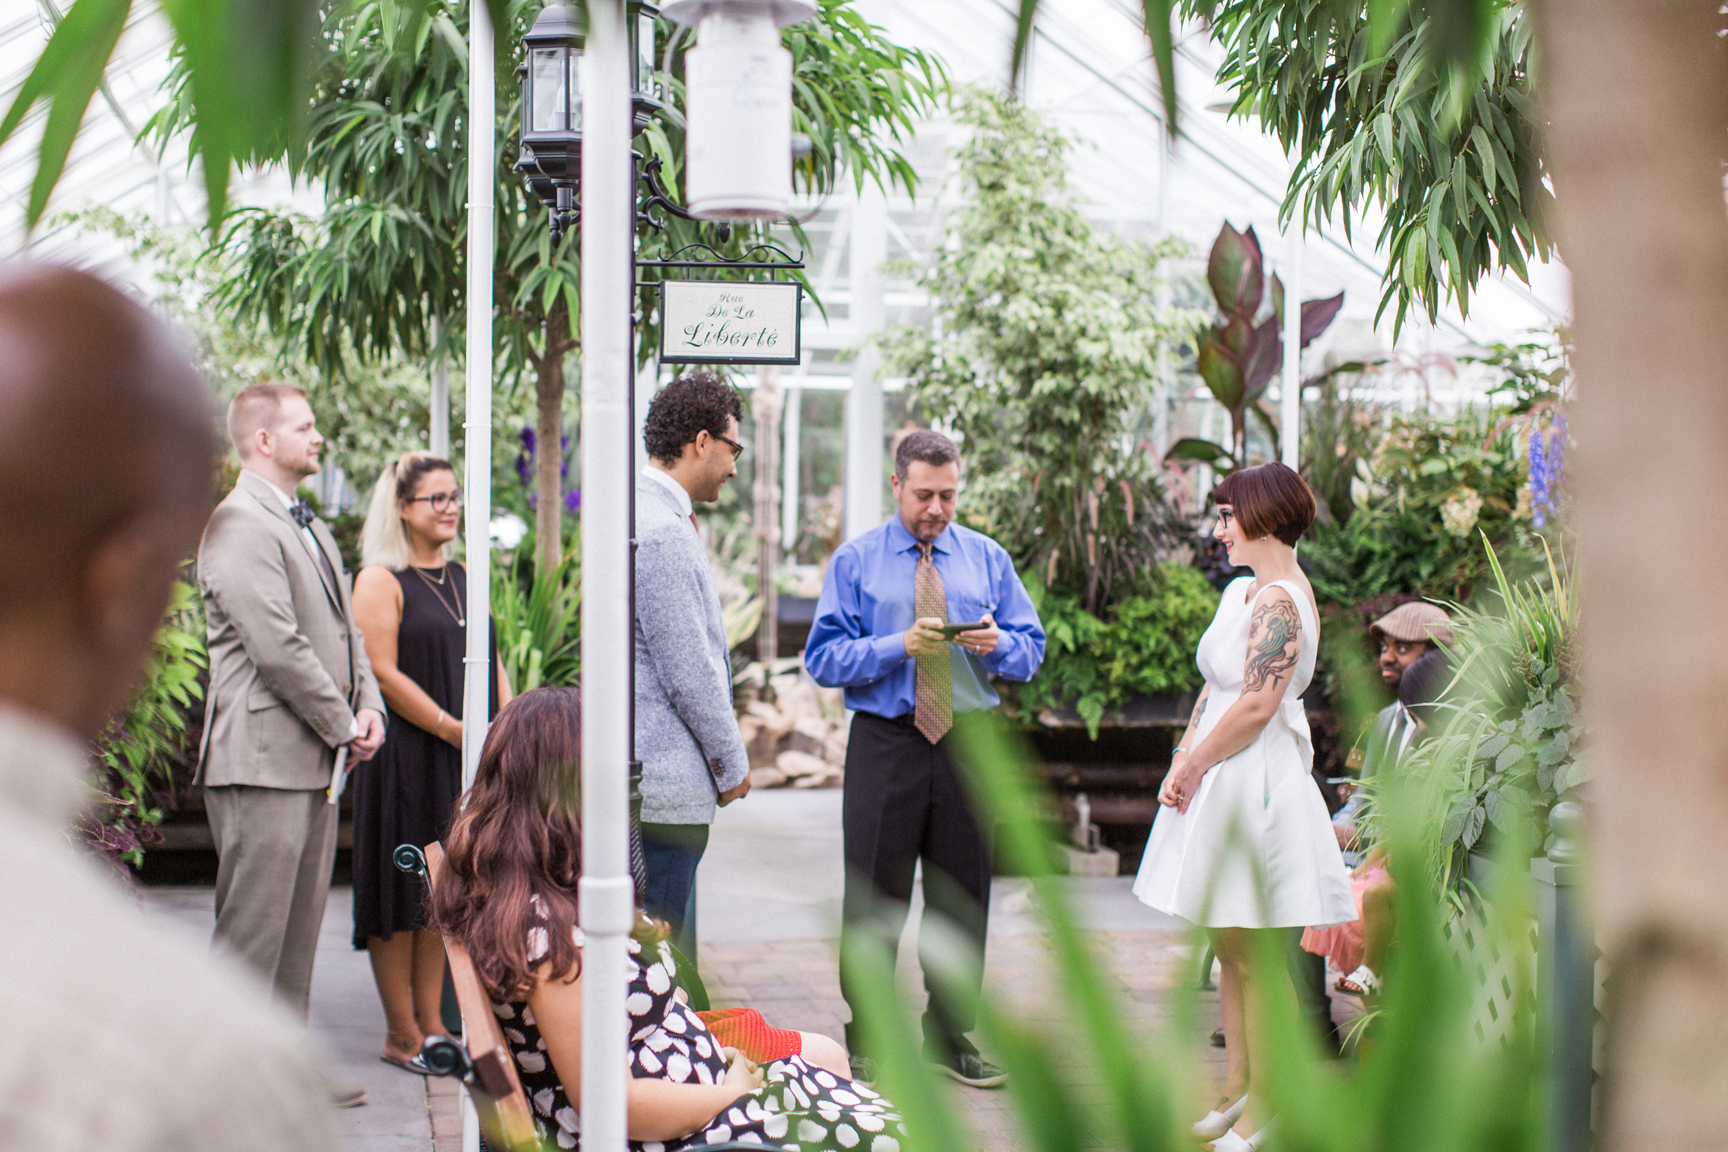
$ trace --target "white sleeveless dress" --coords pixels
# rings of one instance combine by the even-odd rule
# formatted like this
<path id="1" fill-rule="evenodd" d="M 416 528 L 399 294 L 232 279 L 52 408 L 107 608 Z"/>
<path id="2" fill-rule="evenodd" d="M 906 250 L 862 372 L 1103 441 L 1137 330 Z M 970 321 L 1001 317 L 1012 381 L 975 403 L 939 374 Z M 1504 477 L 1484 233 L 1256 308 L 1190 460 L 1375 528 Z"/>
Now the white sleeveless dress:
<path id="1" fill-rule="evenodd" d="M 1300 695 L 1313 678 L 1319 628 L 1307 594 L 1291 581 L 1276 581 L 1295 601 L 1303 631 L 1300 656 L 1279 708 L 1253 743 L 1206 772 L 1185 814 L 1172 807 L 1159 808 L 1133 890 L 1142 903 L 1202 926 L 1256 928 L 1327 926 L 1355 921 L 1358 915 L 1347 871 L 1323 800 L 1310 775 L 1314 749 Z M 1196 742 L 1207 735 L 1241 694 L 1253 603 L 1244 601 L 1253 577 L 1232 581 L 1197 649 L 1197 664 L 1211 690 L 1196 732 Z"/>

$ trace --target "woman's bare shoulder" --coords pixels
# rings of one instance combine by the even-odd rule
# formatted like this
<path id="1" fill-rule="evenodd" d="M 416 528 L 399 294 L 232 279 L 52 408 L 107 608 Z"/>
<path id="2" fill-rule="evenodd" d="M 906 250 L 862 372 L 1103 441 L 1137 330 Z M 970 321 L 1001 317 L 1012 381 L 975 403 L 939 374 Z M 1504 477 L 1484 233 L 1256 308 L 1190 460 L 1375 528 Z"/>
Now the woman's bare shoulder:
<path id="1" fill-rule="evenodd" d="M 374 564 L 362 568 L 355 577 L 354 588 L 356 594 L 369 593 L 375 595 L 387 593 L 397 598 L 401 596 L 400 584 L 393 571 L 384 565 Z"/>

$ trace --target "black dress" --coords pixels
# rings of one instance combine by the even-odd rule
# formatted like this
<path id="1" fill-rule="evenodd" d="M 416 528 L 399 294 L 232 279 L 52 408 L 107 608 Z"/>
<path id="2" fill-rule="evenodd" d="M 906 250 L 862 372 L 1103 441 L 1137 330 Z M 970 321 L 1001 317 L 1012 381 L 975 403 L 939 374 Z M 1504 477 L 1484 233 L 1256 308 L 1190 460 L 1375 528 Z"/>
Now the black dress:
<path id="1" fill-rule="evenodd" d="M 352 870 L 354 891 L 354 948 L 365 949 L 367 939 L 425 927 L 424 890 L 419 879 L 396 869 L 391 856 L 404 842 L 420 846 L 445 838 L 461 791 L 461 750 L 393 713 L 388 718 L 385 742 L 372 760 L 357 766 L 349 785 L 354 797 Z M 466 605 L 465 571 L 456 564 L 447 564 L 439 586 L 437 573 L 411 568 L 393 573 L 402 588 L 403 606 L 397 641 L 397 666 L 454 719 L 463 713 L 465 630 L 457 622 Z M 497 677 L 493 674 L 488 716 L 497 714 Z M 495 629 L 489 647 L 489 667 L 497 668 Z"/>

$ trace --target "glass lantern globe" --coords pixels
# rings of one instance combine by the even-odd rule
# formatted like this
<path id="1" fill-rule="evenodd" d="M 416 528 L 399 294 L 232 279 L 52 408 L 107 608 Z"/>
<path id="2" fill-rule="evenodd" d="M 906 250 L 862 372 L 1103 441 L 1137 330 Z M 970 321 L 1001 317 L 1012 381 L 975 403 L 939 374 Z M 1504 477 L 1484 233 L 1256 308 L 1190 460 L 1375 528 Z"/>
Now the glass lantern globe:
<path id="1" fill-rule="evenodd" d="M 521 152 L 516 168 L 525 175 L 536 196 L 548 204 L 555 202 L 557 184 L 574 184 L 579 176 L 582 129 L 582 108 L 580 74 L 585 30 L 580 15 L 574 7 L 554 2 L 541 11 L 529 33 L 523 37 L 524 63 L 517 69 L 521 84 Z"/>
<path id="2" fill-rule="evenodd" d="M 656 32 L 659 7 L 648 0 L 633 0 L 628 6 L 633 120 L 634 130 L 639 133 L 646 128 L 654 113 L 663 106 L 660 78 L 661 61 L 656 53 Z"/>

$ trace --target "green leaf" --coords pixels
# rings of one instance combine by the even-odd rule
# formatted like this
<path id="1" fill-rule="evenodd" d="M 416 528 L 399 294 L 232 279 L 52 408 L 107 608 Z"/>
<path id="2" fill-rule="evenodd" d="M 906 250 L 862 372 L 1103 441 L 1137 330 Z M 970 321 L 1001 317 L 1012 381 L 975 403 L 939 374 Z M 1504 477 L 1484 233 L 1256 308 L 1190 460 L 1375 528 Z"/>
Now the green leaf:
<path id="1" fill-rule="evenodd" d="M 1473 848 L 1479 840 L 1486 824 L 1486 811 L 1484 807 L 1478 806 L 1470 809 L 1465 820 L 1461 838 L 1466 849 Z"/>
<path id="2" fill-rule="evenodd" d="M 1165 455 L 1164 460 L 1188 460 L 1211 464 L 1232 459 L 1231 454 L 1224 448 L 1211 442 L 1191 437 L 1186 437 L 1177 441 Z"/>
<path id="3" fill-rule="evenodd" d="M 0 146 L 9 140 L 37 99 L 49 99 L 50 108 L 38 150 L 37 165 L 26 210 L 26 228 L 33 230 L 46 208 L 47 202 L 64 169 L 71 147 L 93 95 L 104 79 L 104 72 L 130 11 L 130 0 L 77 0 L 56 27 L 0 125 Z"/>
<path id="4" fill-rule="evenodd" d="M 1373 130 L 1385 164 L 1389 167 L 1397 167 L 1397 158 L 1393 143 L 1394 127 L 1390 113 L 1383 112 L 1373 119 Z"/>
<path id="5" fill-rule="evenodd" d="M 1242 403 L 1246 383 L 1242 365 L 1223 345 L 1208 337 L 1201 345 L 1196 360 L 1196 370 L 1217 400 L 1228 409 L 1236 409 Z"/>

